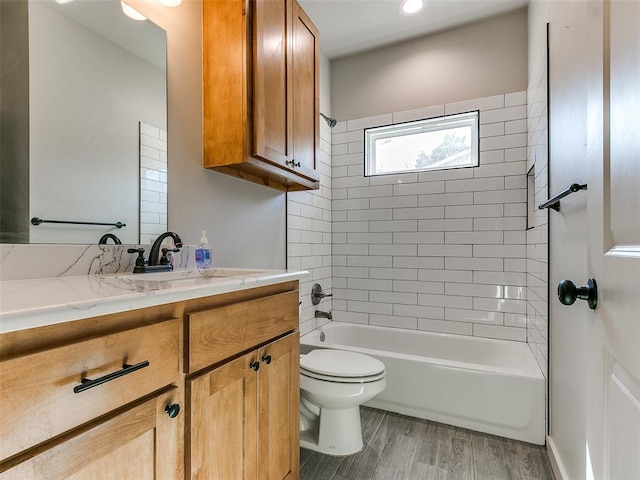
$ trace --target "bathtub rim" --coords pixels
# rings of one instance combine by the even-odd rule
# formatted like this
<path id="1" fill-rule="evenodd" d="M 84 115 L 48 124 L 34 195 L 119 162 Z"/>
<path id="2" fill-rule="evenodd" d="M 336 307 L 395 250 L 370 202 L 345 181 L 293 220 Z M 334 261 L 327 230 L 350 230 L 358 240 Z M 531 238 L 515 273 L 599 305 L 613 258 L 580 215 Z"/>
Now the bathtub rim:
<path id="1" fill-rule="evenodd" d="M 479 372 L 490 372 L 497 375 L 517 376 L 529 378 L 544 379 L 544 375 L 529 346 L 524 342 L 509 340 L 470 336 L 420 330 L 412 330 L 393 327 L 388 327 L 337 321 L 332 321 L 305 334 L 300 337 L 300 344 L 309 347 L 343 350 L 347 350 L 370 355 L 374 354 L 393 356 L 400 356 L 414 361 L 423 362 L 464 370 Z M 505 345 L 512 349 L 514 345 L 519 349 L 523 350 L 526 361 L 526 365 L 515 367 L 496 366 L 484 364 L 465 362 L 422 355 L 395 352 L 395 351 L 375 349 L 320 341 L 320 332 L 330 328 L 343 327 L 359 329 L 365 328 L 382 331 L 387 330 L 401 331 L 405 330 L 422 335 L 444 338 L 455 341 L 461 338 L 499 345 Z"/>

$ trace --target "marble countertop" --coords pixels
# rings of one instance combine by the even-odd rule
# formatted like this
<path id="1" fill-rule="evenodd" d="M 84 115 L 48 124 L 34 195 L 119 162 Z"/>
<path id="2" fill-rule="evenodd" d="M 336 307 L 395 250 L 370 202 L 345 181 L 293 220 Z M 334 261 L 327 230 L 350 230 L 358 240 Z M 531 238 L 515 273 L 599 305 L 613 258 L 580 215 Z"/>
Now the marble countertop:
<path id="1" fill-rule="evenodd" d="M 20 330 L 93 317 L 235 291 L 303 279 L 309 274 L 305 271 L 232 269 L 228 268 L 214 268 L 209 270 L 185 269 L 159 273 L 133 274 L 117 274 L 66 276 L 25 280 L 0 281 L 0 333 Z"/>

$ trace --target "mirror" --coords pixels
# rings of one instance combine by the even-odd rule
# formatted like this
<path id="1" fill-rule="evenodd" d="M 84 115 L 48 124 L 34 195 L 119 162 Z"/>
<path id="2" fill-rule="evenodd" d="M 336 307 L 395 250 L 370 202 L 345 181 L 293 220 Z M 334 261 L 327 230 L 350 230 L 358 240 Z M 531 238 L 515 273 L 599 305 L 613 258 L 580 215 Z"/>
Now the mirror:
<path id="1" fill-rule="evenodd" d="M 14 104 L 6 108 L 15 78 L 8 75 L 3 61 L 2 86 L 2 176 L 22 175 L 9 183 L 3 177 L 2 204 L 15 203 L 10 213 L 2 207 L 2 243 L 55 243 L 96 244 L 104 234 L 113 234 L 123 243 L 147 243 L 166 229 L 167 205 L 166 137 L 167 121 L 166 92 L 166 33 L 148 20 L 137 21 L 125 16 L 119 0 L 65 1 L 31 0 L 27 2 L 5 2 L 28 5 L 28 12 L 20 14 L 24 25 L 28 14 L 28 32 L 22 35 L 22 45 L 13 45 L 15 51 L 24 51 L 14 62 L 28 65 L 28 95 L 15 96 Z M 6 52 L 5 39 L 14 32 L 6 31 L 9 24 L 3 0 L 2 23 L 3 56 Z M 119 222 L 127 226 L 50 223 L 46 220 L 115 224 Z M 28 161 L 20 155 L 26 143 L 29 169 L 11 166 Z M 45 220 L 40 225 L 31 224 L 34 217 Z M 10 144 L 22 141 L 22 148 Z M 19 122 L 25 115 L 29 122 Z"/>

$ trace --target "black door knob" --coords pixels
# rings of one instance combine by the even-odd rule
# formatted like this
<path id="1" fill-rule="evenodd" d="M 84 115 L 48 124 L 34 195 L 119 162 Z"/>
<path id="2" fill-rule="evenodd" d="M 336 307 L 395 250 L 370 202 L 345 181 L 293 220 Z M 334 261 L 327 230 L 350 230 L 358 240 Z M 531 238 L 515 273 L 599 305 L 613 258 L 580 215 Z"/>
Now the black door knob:
<path id="1" fill-rule="evenodd" d="M 597 306 L 597 285 L 595 279 L 591 278 L 588 281 L 586 286 L 582 287 L 577 287 L 571 280 L 563 280 L 558 283 L 558 297 L 560 302 L 565 305 L 572 305 L 576 299 L 586 300 L 590 309 L 595 309 Z"/>
<path id="2" fill-rule="evenodd" d="M 254 370 L 254 371 L 258 371 L 260 367 L 260 365 L 258 361 L 254 361 L 249 364 L 250 368 Z"/>
<path id="3" fill-rule="evenodd" d="M 177 403 L 173 403 L 175 404 L 167 405 L 165 408 L 165 412 L 170 418 L 174 418 L 177 417 L 180 411 L 180 405 Z"/>
<path id="4" fill-rule="evenodd" d="M 263 354 L 262 361 L 265 362 L 266 364 L 270 364 L 272 359 L 271 355 L 265 354 L 264 356 Z"/>

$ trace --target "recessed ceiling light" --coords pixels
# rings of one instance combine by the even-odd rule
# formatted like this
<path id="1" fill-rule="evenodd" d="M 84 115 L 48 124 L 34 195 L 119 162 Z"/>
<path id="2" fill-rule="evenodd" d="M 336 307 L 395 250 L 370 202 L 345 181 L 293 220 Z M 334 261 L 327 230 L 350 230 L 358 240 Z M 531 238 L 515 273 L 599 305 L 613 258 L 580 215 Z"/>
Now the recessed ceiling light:
<path id="1" fill-rule="evenodd" d="M 121 7 L 125 15 L 126 15 L 130 18 L 135 20 L 142 21 L 147 20 L 147 18 L 139 12 L 129 5 L 122 0 L 121 1 Z"/>
<path id="2" fill-rule="evenodd" d="M 415 14 L 419 12 L 424 8 L 424 4 L 423 0 L 404 0 L 400 6 L 400 12 L 406 15 L 411 15 Z"/>

